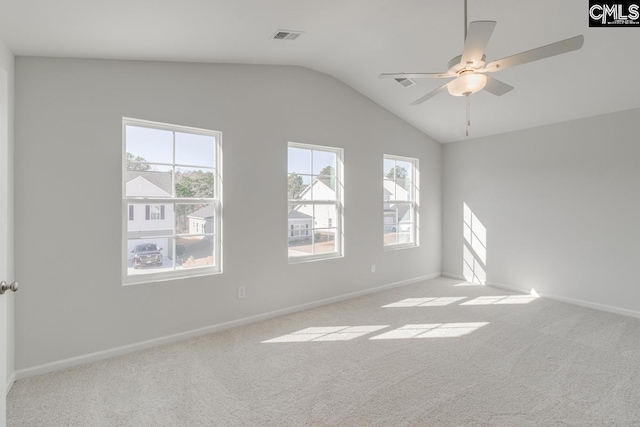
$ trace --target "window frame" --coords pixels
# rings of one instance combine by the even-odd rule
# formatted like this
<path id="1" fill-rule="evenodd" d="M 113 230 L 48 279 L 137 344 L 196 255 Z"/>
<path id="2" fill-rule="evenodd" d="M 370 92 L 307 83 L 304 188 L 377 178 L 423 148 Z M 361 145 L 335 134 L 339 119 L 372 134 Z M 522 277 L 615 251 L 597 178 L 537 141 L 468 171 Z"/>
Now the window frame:
<path id="1" fill-rule="evenodd" d="M 411 234 L 413 237 L 413 242 L 386 244 L 384 242 L 384 236 L 385 232 L 383 231 L 383 246 L 385 251 L 413 248 L 419 247 L 419 185 L 420 181 L 419 168 L 419 159 L 410 157 L 387 154 L 383 154 L 383 183 L 382 187 L 383 193 L 383 229 L 384 231 L 384 204 L 409 204 L 412 218 L 413 218 Z M 410 163 L 412 168 L 411 173 L 411 182 L 409 194 L 410 200 L 384 200 L 384 180 L 386 176 L 386 171 L 384 171 L 384 160 L 402 161 Z"/>
<path id="2" fill-rule="evenodd" d="M 121 161 L 122 175 L 122 204 L 121 213 L 122 225 L 121 248 L 121 277 L 123 286 L 172 280 L 203 276 L 222 273 L 222 236 L 222 197 L 223 193 L 222 184 L 222 157 L 223 137 L 222 132 L 185 126 L 162 123 L 138 119 L 122 117 L 122 157 Z M 129 204 L 134 205 L 173 205 L 175 214 L 175 206 L 182 204 L 200 204 L 213 205 L 215 218 L 214 223 L 215 234 L 203 232 L 202 235 L 213 237 L 213 245 L 214 265 L 194 268 L 133 275 L 128 275 L 128 242 Z M 173 145 L 173 163 L 148 162 L 148 163 L 172 168 L 172 198 L 137 197 L 127 196 L 126 191 L 127 162 L 126 139 L 126 126 L 132 126 L 174 132 L 214 137 L 215 141 L 214 153 L 215 159 L 214 168 L 214 193 L 212 198 L 177 198 L 175 192 L 175 167 L 194 168 L 209 168 L 204 166 L 186 165 L 175 162 L 175 133 Z M 172 240 L 174 255 L 176 251 L 177 241 L 176 225 L 174 216 L 172 236 L 161 235 L 149 237 L 168 238 Z"/>
<path id="3" fill-rule="evenodd" d="M 287 214 L 289 214 L 289 205 L 311 205 L 315 206 L 332 205 L 336 205 L 336 223 L 334 227 L 336 230 L 336 235 L 335 252 L 297 256 L 292 257 L 288 255 L 289 247 L 289 243 L 287 240 L 287 247 L 288 263 L 293 264 L 306 262 L 340 258 L 344 257 L 344 198 L 343 194 L 344 180 L 344 149 L 336 147 L 295 142 L 288 142 L 287 147 L 287 166 L 288 164 L 288 152 L 289 148 L 294 148 L 330 152 L 336 155 L 335 175 L 336 185 L 336 200 L 297 200 L 287 199 Z M 311 234 L 313 244 L 315 225 L 313 223 L 311 228 L 301 229 L 299 231 L 304 231 Z M 290 231 L 288 222 L 287 221 L 288 237 L 291 231 L 298 231 L 294 229 Z M 288 180 L 289 172 L 288 167 L 285 176 Z M 326 227 L 317 229 L 328 229 Z M 313 175 L 313 169 L 310 174 Z"/>

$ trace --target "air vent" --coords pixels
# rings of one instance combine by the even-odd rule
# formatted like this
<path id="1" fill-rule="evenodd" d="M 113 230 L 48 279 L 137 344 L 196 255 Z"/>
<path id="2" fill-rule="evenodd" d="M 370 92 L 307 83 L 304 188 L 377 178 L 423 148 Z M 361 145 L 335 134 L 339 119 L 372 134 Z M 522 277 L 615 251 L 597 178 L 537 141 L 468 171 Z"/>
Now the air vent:
<path id="1" fill-rule="evenodd" d="M 278 30 L 277 32 L 272 35 L 271 39 L 278 40 L 295 40 L 304 32 L 298 31 L 282 30 Z"/>
<path id="2" fill-rule="evenodd" d="M 395 80 L 401 85 L 405 88 L 410 87 L 416 85 L 416 84 L 413 80 L 406 78 L 396 78 Z"/>

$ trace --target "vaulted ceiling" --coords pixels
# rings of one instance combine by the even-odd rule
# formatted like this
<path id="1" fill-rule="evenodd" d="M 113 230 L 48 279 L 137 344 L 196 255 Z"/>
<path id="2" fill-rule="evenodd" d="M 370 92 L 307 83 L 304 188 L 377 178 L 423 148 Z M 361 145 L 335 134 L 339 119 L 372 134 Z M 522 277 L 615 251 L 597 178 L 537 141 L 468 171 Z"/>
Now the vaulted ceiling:
<path id="1" fill-rule="evenodd" d="M 440 142 L 465 139 L 465 98 L 452 97 L 445 91 L 420 106 L 409 106 L 411 102 L 442 84 L 441 80 L 419 80 L 417 85 L 405 89 L 393 80 L 381 80 L 376 76 L 385 72 L 438 72 L 446 70 L 448 61 L 462 52 L 464 32 L 463 0 L 120 0 L 98 1 L 76 0 L 0 0 L 0 36 L 15 54 L 21 56 L 38 56 L 292 65 L 303 66 L 332 75 Z M 639 56 L 640 28 L 588 28 L 588 2 L 581 0 L 469 0 L 469 20 L 495 20 L 497 25 L 485 53 L 489 61 L 581 34 L 585 37 L 584 47 L 578 51 L 505 70 L 492 75 L 516 88 L 500 98 L 483 91 L 471 96 L 471 138 L 611 112 L 640 107 Z M 296 41 L 269 39 L 279 29 L 304 31 Z"/>

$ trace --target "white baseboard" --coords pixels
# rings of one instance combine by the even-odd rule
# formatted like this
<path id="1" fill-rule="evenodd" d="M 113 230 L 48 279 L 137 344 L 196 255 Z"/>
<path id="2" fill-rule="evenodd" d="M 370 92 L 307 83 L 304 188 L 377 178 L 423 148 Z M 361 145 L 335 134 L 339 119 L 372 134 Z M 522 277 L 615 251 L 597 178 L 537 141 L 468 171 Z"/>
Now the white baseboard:
<path id="1" fill-rule="evenodd" d="M 463 276 L 451 273 L 443 272 L 442 271 L 442 276 L 450 278 L 459 280 L 466 281 L 466 280 Z"/>
<path id="2" fill-rule="evenodd" d="M 7 377 L 6 394 L 8 395 L 12 387 L 16 380 L 16 374 L 17 373 L 13 372 Z"/>
<path id="3" fill-rule="evenodd" d="M 510 291 L 515 292 L 527 294 L 531 294 L 531 289 L 523 289 L 519 287 L 511 285 L 500 283 L 499 282 L 487 281 L 486 284 L 488 286 L 501 289 Z M 541 296 L 543 295 L 538 294 Z"/>
<path id="4" fill-rule="evenodd" d="M 438 272 L 432 274 L 413 278 L 359 291 L 354 292 L 282 309 L 230 321 L 171 335 L 83 355 L 18 370 L 12 375 L 13 381 L 60 370 L 75 366 L 98 361 L 148 348 L 171 343 L 232 328 L 297 312 L 321 306 L 354 298 L 381 291 L 439 277 L 442 273 Z"/>
<path id="5" fill-rule="evenodd" d="M 542 293 L 540 296 L 562 302 L 597 310 L 636 318 L 640 318 L 640 311 L 628 309 L 582 300 L 562 296 L 547 294 Z"/>
<path id="6" fill-rule="evenodd" d="M 636 318 L 640 318 L 640 311 L 622 308 L 583 300 L 542 292 L 535 290 L 541 298 L 542 297 L 570 304 L 597 310 Z M 491 281 L 487 281 L 485 285 L 518 293 L 530 294 L 532 289 L 526 289 L 516 286 Z M 442 272 L 442 276 L 460 280 L 465 280 L 465 278 L 456 274 Z"/>

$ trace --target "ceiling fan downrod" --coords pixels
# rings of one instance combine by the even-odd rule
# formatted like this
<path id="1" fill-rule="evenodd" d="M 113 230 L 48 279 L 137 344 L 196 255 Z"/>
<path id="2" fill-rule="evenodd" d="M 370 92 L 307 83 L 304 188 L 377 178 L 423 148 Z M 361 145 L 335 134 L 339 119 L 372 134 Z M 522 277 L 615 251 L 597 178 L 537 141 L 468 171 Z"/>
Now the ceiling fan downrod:
<path id="1" fill-rule="evenodd" d="M 464 0 L 464 41 L 466 41 L 467 35 L 468 20 L 467 15 L 468 11 L 467 0 Z"/>

